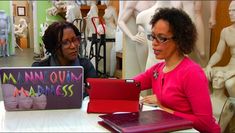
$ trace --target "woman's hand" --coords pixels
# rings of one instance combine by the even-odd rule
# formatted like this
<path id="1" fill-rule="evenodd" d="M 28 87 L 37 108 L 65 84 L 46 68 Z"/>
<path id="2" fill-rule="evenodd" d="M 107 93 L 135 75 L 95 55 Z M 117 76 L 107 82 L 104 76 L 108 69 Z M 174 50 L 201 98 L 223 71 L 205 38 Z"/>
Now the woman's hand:
<path id="1" fill-rule="evenodd" d="M 212 79 L 212 68 L 209 64 L 204 70 L 205 73 L 207 78 L 208 78 L 209 81 L 213 80 Z"/>
<path id="2" fill-rule="evenodd" d="M 143 45 L 147 44 L 147 40 L 145 34 L 142 32 L 138 32 L 136 35 L 131 38 L 133 42 L 134 41 L 138 43 Z"/>
<path id="3" fill-rule="evenodd" d="M 163 110 L 169 113 L 173 114 L 175 112 L 173 110 L 163 106 L 158 100 L 155 94 L 147 96 L 145 96 L 141 101 L 144 105 L 145 103 L 148 104 L 153 104 L 159 107 Z"/>
<path id="4" fill-rule="evenodd" d="M 157 105 L 158 100 L 157 99 L 156 95 L 155 94 L 153 95 L 149 95 L 144 97 L 141 101 L 143 104 L 153 104 Z"/>

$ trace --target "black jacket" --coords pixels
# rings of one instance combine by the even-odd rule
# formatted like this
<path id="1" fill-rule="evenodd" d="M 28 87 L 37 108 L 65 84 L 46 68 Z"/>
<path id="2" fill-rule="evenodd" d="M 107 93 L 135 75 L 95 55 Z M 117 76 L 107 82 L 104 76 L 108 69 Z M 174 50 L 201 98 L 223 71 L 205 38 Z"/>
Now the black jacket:
<path id="1" fill-rule="evenodd" d="M 86 84 L 86 79 L 89 78 L 96 78 L 97 76 L 97 75 L 96 71 L 94 67 L 90 61 L 90 60 L 86 58 L 82 58 L 78 57 L 78 59 L 81 65 L 84 69 L 84 81 Z M 32 65 L 32 67 L 39 67 L 46 66 L 50 66 L 51 62 L 50 64 L 50 60 L 51 56 L 48 56 L 50 57 L 46 59 L 39 62 L 34 62 Z M 83 97 L 87 96 L 88 95 L 86 91 L 85 91 L 83 95 Z"/>

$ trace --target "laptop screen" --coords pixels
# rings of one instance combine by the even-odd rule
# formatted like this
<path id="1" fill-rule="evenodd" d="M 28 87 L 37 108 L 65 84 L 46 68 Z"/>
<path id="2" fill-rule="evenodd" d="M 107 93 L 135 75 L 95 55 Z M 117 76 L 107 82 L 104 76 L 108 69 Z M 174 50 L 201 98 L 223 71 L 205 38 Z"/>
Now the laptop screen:
<path id="1" fill-rule="evenodd" d="M 65 67 L 6 67 L 0 68 L 1 90 L 2 91 L 5 109 L 9 111 L 14 110 L 28 110 L 49 109 L 60 109 L 77 108 L 81 108 L 82 101 L 83 87 L 83 68 L 79 66 L 67 66 Z"/>

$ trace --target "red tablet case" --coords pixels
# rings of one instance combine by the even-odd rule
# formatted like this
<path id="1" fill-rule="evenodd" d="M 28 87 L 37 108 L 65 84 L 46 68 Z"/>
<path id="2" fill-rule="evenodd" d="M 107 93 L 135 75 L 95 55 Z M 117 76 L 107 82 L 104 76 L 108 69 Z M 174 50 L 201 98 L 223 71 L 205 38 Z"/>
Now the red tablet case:
<path id="1" fill-rule="evenodd" d="M 113 132 L 113 130 L 117 131 L 118 132 L 168 132 L 180 130 L 188 129 L 192 128 L 192 122 L 183 118 L 174 115 L 161 110 L 154 110 L 150 111 L 147 111 L 131 113 L 115 114 L 100 115 L 99 117 L 103 119 L 103 121 L 98 123 L 107 129 Z"/>
<path id="2" fill-rule="evenodd" d="M 88 85 L 88 89 L 87 90 L 89 94 L 90 100 L 88 104 L 87 112 L 90 113 L 103 113 L 124 112 L 138 112 L 139 110 L 139 103 L 140 85 L 139 83 L 132 80 L 116 79 L 88 78 L 87 81 Z"/>

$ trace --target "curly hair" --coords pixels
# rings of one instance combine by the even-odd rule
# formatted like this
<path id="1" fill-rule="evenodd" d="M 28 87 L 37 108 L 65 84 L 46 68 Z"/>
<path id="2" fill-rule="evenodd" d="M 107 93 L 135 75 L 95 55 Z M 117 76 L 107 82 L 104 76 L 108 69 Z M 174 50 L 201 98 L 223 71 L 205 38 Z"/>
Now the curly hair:
<path id="1" fill-rule="evenodd" d="M 56 50 L 60 47 L 59 42 L 61 42 L 63 37 L 63 30 L 67 28 L 69 28 L 73 29 L 76 36 L 81 36 L 81 34 L 79 30 L 78 30 L 76 26 L 71 23 L 64 21 L 60 21 L 58 22 L 54 22 L 50 25 L 49 26 L 45 31 L 44 36 L 43 34 L 42 40 L 45 46 L 47 54 L 48 53 L 52 53 L 52 54 L 56 52 Z"/>
<path id="2" fill-rule="evenodd" d="M 184 54 L 188 54 L 192 52 L 195 46 L 195 45 L 197 38 L 197 31 L 195 26 L 188 14 L 183 11 L 183 10 L 175 8 L 159 8 L 152 17 L 150 23 L 152 27 L 153 28 L 156 22 L 160 20 L 161 19 L 168 22 L 170 26 L 170 28 L 173 34 L 173 39 L 176 43 L 177 46 L 178 44 L 179 51 L 183 53 Z"/>

